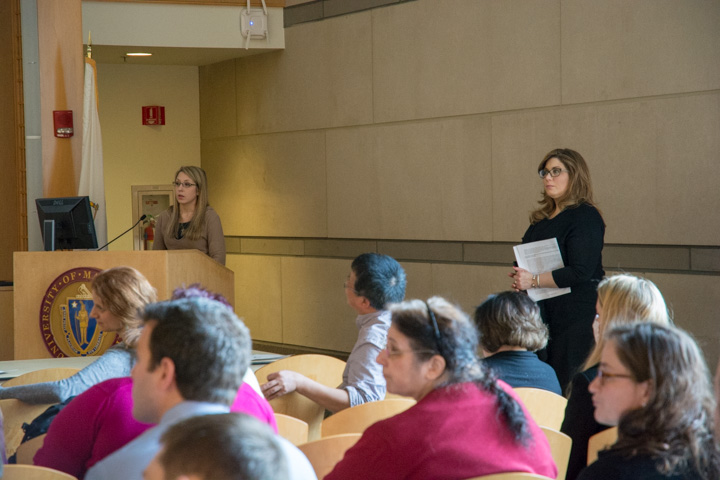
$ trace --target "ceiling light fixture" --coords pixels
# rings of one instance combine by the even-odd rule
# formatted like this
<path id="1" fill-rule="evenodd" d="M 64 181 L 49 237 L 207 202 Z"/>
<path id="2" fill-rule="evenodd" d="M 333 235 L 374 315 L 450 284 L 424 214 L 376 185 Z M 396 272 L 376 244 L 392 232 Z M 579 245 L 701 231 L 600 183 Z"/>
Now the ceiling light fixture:
<path id="1" fill-rule="evenodd" d="M 133 57 L 141 57 L 152 56 L 152 53 L 142 52 L 130 52 L 126 53 L 126 56 Z"/>

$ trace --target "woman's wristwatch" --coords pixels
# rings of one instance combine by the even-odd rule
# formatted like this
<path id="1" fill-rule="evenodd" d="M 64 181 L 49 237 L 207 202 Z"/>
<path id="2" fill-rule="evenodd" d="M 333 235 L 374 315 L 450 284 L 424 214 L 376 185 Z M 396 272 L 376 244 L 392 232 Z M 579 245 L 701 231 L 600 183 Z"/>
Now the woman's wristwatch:
<path id="1" fill-rule="evenodd" d="M 538 276 L 540 275 L 535 274 L 533 276 L 532 274 L 532 279 L 531 288 L 538 288 L 539 286 L 539 281 Z"/>

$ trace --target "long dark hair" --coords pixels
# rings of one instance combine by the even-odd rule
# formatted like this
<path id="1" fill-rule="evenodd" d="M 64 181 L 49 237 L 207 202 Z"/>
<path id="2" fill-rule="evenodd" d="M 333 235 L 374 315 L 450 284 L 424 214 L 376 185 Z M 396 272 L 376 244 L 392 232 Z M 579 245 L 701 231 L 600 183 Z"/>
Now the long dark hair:
<path id="1" fill-rule="evenodd" d="M 701 352 L 695 341 L 685 332 L 676 328 L 647 322 L 614 327 L 607 335 L 606 342 L 613 342 L 619 359 L 637 382 L 650 381 L 650 398 L 646 405 L 623 414 L 618 425 L 618 441 L 611 449 L 624 456 L 646 455 L 655 459 L 657 471 L 665 475 L 695 473 L 702 479 L 720 479 L 720 455 L 713 427 L 715 403 L 708 369 Z"/>
<path id="2" fill-rule="evenodd" d="M 520 404 L 497 384 L 496 378 L 485 365 L 480 362 L 477 355 L 478 339 L 476 330 L 467 315 L 459 308 L 440 297 L 433 297 L 424 302 L 420 300 L 411 300 L 390 306 L 393 324 L 397 330 L 408 338 L 418 360 L 425 361 L 437 354 L 445 359 L 447 380 L 443 386 L 471 382 L 496 397 L 499 414 L 506 422 L 516 441 L 526 444 L 530 436 L 526 417 Z"/>

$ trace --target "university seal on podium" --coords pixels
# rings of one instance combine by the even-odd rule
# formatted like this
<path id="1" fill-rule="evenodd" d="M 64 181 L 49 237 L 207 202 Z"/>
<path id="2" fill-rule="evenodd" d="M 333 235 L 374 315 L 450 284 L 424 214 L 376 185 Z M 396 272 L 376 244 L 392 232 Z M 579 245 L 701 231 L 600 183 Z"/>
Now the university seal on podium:
<path id="1" fill-rule="evenodd" d="M 101 271 L 93 267 L 80 267 L 62 273 L 52 282 L 43 296 L 40 312 L 40 323 L 41 333 L 45 344 L 50 354 L 57 357 L 100 355 L 116 341 L 116 333 L 105 333 L 100 331 L 94 318 L 90 317 L 93 306 L 92 295 L 90 289 L 91 280 Z"/>

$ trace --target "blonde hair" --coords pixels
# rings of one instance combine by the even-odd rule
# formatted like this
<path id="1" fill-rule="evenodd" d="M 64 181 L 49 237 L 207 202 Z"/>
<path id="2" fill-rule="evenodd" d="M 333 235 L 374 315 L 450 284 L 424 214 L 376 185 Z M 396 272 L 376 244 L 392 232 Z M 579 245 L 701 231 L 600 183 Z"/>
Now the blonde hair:
<path id="1" fill-rule="evenodd" d="M 120 334 L 125 344 L 131 348 L 135 348 L 142 326 L 141 311 L 146 305 L 157 301 L 157 292 L 144 275 L 132 267 L 120 266 L 101 271 L 92 281 L 91 286 L 92 293 L 100 299 L 104 305 L 110 312 L 121 320 L 123 327 Z"/>
<path id="2" fill-rule="evenodd" d="M 598 285 L 598 301 L 602 309 L 602 321 L 599 325 L 598 337 L 594 348 L 584 363 L 583 371 L 599 363 L 602 350 L 605 344 L 605 332 L 616 326 L 644 322 L 650 322 L 667 326 L 672 325 L 671 315 L 661 293 L 655 284 L 650 280 L 627 274 L 620 274 L 604 278 Z"/>
<path id="3" fill-rule="evenodd" d="M 548 161 L 556 157 L 568 171 L 569 180 L 568 187 L 563 195 L 556 200 L 551 197 L 543 190 L 539 208 L 530 214 L 530 222 L 534 224 L 551 216 L 558 207 L 561 211 L 566 208 L 586 204 L 593 206 L 597 209 L 594 203 L 589 169 L 581 154 L 571 149 L 564 148 L 551 150 L 543 159 L 538 166 L 538 172 L 544 169 Z"/>
<path id="4" fill-rule="evenodd" d="M 207 179 L 205 171 L 201 168 L 196 166 L 181 166 L 174 176 L 176 182 L 178 174 L 182 172 L 189 177 L 195 185 L 197 190 L 196 207 L 188 227 L 185 231 L 184 236 L 191 240 L 195 240 L 199 239 L 202 233 L 207 208 L 209 205 L 207 187 Z M 177 234 L 180 223 L 180 211 L 176 196 L 174 196 L 174 202 L 172 207 L 170 207 L 170 221 L 166 226 L 164 234 L 169 237 L 174 238 Z"/>

